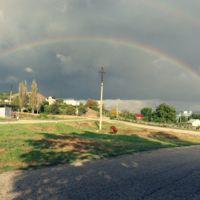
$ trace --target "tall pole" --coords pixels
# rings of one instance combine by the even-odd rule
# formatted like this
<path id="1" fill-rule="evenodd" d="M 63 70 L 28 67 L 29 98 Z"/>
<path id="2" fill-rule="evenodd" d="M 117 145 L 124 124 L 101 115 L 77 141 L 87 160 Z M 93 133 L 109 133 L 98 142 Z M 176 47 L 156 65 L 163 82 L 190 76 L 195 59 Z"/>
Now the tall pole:
<path id="1" fill-rule="evenodd" d="M 100 119 L 99 130 L 101 130 L 102 122 L 102 106 L 103 92 L 103 74 L 107 73 L 105 72 L 103 67 L 100 68 L 102 69 L 98 72 L 101 73 L 101 90 L 100 105 Z"/>
<path id="2" fill-rule="evenodd" d="M 10 96 L 10 100 L 9 104 L 11 104 L 11 100 L 12 92 L 13 84 L 11 84 L 11 89 Z"/>

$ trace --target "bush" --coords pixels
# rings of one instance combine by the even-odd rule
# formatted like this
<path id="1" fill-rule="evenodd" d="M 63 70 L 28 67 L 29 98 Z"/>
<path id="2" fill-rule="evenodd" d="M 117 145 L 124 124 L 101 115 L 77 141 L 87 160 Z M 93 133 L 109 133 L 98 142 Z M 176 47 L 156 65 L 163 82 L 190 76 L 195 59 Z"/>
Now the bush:
<path id="1" fill-rule="evenodd" d="M 78 112 L 79 110 L 78 114 L 79 116 L 86 113 L 87 112 L 87 108 L 86 110 L 85 106 L 81 105 L 80 107 L 79 105 Z"/>
<path id="2" fill-rule="evenodd" d="M 51 106 L 51 113 L 54 114 L 59 114 L 59 107 L 57 103 L 53 104 Z"/>
<path id="3" fill-rule="evenodd" d="M 71 105 L 69 105 L 66 110 L 66 114 L 69 115 L 75 115 L 75 113 L 76 109 Z"/>
<path id="4" fill-rule="evenodd" d="M 100 112 L 100 108 L 99 108 L 95 106 L 94 107 L 93 105 L 92 110 L 94 110 L 98 112 Z"/>
<path id="5" fill-rule="evenodd" d="M 51 106 L 47 105 L 44 105 L 44 113 L 49 114 L 51 113 Z"/>
<path id="6" fill-rule="evenodd" d="M 46 114 L 44 113 L 40 113 L 38 117 L 36 118 L 43 118 L 47 119 L 48 118 Z"/>

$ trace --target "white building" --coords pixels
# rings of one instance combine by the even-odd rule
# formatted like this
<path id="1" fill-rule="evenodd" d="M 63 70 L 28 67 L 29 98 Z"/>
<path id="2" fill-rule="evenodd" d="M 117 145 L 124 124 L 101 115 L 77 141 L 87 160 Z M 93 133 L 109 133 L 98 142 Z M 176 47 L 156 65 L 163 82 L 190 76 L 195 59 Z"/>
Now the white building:
<path id="1" fill-rule="evenodd" d="M 72 99 L 73 100 L 64 100 L 65 105 L 66 104 L 75 106 L 80 104 L 80 102 Z"/>
<path id="2" fill-rule="evenodd" d="M 46 101 L 50 102 L 49 103 L 49 105 L 51 105 L 57 102 L 57 101 L 54 97 L 50 96 L 46 98 Z"/>
<path id="3" fill-rule="evenodd" d="M 11 118 L 12 114 L 12 107 L 18 107 L 13 105 L 9 105 L 3 104 L 5 105 L 0 105 L 0 117 L 2 117 Z"/>
<path id="4" fill-rule="evenodd" d="M 190 115 L 192 114 L 192 111 L 186 110 L 182 110 L 182 112 L 181 110 L 179 114 L 176 114 L 177 120 L 182 116 L 185 116 L 187 119 L 188 120 Z"/>
<path id="5" fill-rule="evenodd" d="M 72 106 L 80 105 L 80 102 L 86 103 L 86 101 L 84 100 L 79 100 L 79 101 L 72 99 L 67 100 L 69 99 L 65 100 L 64 99 L 64 103 L 68 104 L 69 105 L 74 105 Z M 97 101 L 99 106 L 100 106 L 100 101 L 95 100 L 93 101 Z"/>
<path id="6" fill-rule="evenodd" d="M 187 124 L 189 124 L 193 126 L 200 126 L 200 120 L 198 119 L 192 119 L 188 121 Z"/>
<path id="7" fill-rule="evenodd" d="M 4 99 L 5 100 L 3 101 L 7 103 L 11 101 L 8 99 Z M 0 100 L 1 102 L 1 98 Z"/>

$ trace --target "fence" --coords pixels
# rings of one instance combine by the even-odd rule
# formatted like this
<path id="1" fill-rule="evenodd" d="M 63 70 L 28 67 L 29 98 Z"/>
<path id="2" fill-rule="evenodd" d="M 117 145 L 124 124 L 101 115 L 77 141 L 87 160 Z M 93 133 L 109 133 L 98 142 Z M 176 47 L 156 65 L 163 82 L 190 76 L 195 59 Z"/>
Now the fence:
<path id="1" fill-rule="evenodd" d="M 133 120 L 118 118 L 115 120 L 125 121 L 135 123 L 147 125 L 154 126 L 164 127 L 175 128 L 188 129 L 186 130 L 190 129 L 199 130 L 200 128 L 200 127 L 186 126 L 185 126 L 181 124 L 182 125 L 170 124 L 164 124 L 158 123 L 148 122 Z"/>

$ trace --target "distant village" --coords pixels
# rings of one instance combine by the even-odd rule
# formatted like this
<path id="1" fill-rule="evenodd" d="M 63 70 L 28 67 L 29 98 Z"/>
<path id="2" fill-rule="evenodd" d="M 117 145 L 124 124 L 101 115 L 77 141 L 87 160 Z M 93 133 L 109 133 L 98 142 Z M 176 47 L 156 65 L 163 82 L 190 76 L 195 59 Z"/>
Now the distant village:
<path id="1" fill-rule="evenodd" d="M 71 115 L 93 117 L 99 117 L 100 107 L 100 101 L 96 100 L 88 99 L 85 104 L 82 102 L 73 99 L 65 100 L 61 98 L 57 99 L 53 96 L 45 97 L 41 94 L 37 92 L 37 85 L 34 79 L 32 85 L 32 91 L 27 93 L 27 85 L 26 81 L 20 83 L 19 87 L 19 91 L 10 92 L 4 93 L 0 93 L 0 117 L 6 117 L 10 118 L 16 116 L 16 112 L 31 113 L 41 115 L 41 114 L 46 115 L 52 114 L 61 115 Z M 153 112 L 151 107 L 146 107 L 142 108 L 140 113 L 132 113 L 127 110 L 123 110 L 119 112 L 118 108 L 115 107 L 110 110 L 105 109 L 105 105 L 102 106 L 103 112 L 103 116 L 108 117 L 112 119 L 118 119 L 122 118 L 132 120 L 139 120 L 147 122 L 168 123 L 168 124 L 173 123 L 186 124 L 190 126 L 200 126 L 200 114 L 196 114 L 189 110 L 183 110 L 177 113 L 176 109 L 164 103 L 162 103 Z"/>

